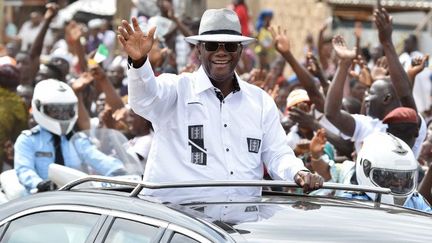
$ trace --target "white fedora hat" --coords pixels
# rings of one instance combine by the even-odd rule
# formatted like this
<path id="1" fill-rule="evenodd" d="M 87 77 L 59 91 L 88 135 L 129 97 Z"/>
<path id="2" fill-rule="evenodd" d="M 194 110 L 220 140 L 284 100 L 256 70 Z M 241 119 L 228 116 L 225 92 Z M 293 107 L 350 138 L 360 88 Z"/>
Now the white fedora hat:
<path id="1" fill-rule="evenodd" d="M 237 15 L 234 11 L 226 9 L 209 9 L 204 12 L 200 22 L 199 31 L 199 35 L 190 36 L 185 38 L 186 41 L 192 44 L 196 44 L 201 41 L 205 42 L 209 41 L 218 42 L 239 42 L 244 45 L 250 44 L 256 40 L 246 36 L 242 36 L 241 32 L 241 28 L 239 19 Z"/>

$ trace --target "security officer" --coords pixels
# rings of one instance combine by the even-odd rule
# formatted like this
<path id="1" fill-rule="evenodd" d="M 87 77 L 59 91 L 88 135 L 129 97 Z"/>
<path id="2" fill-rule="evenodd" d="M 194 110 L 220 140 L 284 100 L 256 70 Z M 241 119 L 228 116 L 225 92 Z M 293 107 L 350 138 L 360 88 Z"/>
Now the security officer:
<path id="1" fill-rule="evenodd" d="M 366 186 L 372 187 L 391 188 L 391 193 L 387 195 L 382 195 L 382 202 L 398 205 L 427 212 L 432 212 L 432 208 L 420 193 L 417 192 L 417 171 L 418 163 L 411 148 L 402 140 L 389 133 L 377 132 L 365 137 L 362 147 L 357 156 L 355 167 L 355 173 L 349 183 L 355 183 Z M 375 194 L 369 192 L 361 194 L 346 192 L 341 195 L 347 198 L 351 198 L 365 200 L 371 200 L 375 198 Z"/>
<path id="2" fill-rule="evenodd" d="M 32 102 L 32 111 L 34 118 L 38 125 L 31 129 L 23 131 L 18 138 L 14 146 L 15 151 L 14 162 L 15 169 L 20 182 L 25 187 L 28 192 L 33 192 L 35 188 L 38 192 L 52 190 L 57 187 L 52 181 L 48 180 L 48 169 L 50 164 L 56 163 L 79 170 L 83 168 L 83 162 L 87 163 L 96 173 L 104 175 L 112 176 L 124 174 L 125 171 L 122 162 L 115 158 L 105 155 L 94 146 L 86 136 L 82 135 L 77 139 L 69 140 L 72 134 L 72 130 L 78 118 L 78 100 L 72 89 L 66 83 L 51 79 L 40 81 L 35 87 Z"/>

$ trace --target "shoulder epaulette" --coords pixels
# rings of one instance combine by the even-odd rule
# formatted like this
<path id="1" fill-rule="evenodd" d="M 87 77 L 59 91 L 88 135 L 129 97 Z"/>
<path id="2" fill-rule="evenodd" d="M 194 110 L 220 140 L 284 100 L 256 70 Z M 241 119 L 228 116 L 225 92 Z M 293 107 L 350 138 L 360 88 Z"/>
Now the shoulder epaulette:
<path id="1" fill-rule="evenodd" d="M 21 133 L 27 136 L 32 136 L 30 135 L 36 134 L 40 132 L 40 129 L 36 127 L 33 128 L 28 130 L 25 130 L 21 132 Z"/>

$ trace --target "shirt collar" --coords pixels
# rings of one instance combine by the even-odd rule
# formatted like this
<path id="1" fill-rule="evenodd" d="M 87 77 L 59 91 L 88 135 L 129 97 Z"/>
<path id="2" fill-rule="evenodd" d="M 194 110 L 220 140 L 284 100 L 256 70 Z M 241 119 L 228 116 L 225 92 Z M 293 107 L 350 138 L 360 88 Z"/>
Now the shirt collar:
<path id="1" fill-rule="evenodd" d="M 51 133 L 51 132 L 44 128 L 39 125 L 38 125 L 40 129 L 41 134 L 45 139 L 46 137 L 47 141 L 53 139 L 53 136 L 58 136 L 58 135 Z M 74 132 L 72 131 L 66 135 L 65 136 L 67 140 L 71 140 L 70 139 L 74 134 Z"/>
<path id="2" fill-rule="evenodd" d="M 203 66 L 199 66 L 201 67 L 196 71 L 195 75 L 196 77 L 194 81 L 196 94 L 198 94 L 206 90 L 211 88 L 213 89 L 215 88 L 211 82 L 204 69 Z M 242 88 L 241 80 L 239 76 L 235 72 L 234 76 L 235 75 L 234 89 L 233 93 L 235 93 L 241 90 Z"/>
<path id="3" fill-rule="evenodd" d="M 196 71 L 195 75 L 196 77 L 194 80 L 195 86 L 195 90 L 196 94 L 198 94 L 208 89 L 213 88 L 213 86 L 210 80 L 204 70 L 203 66 L 199 66 L 201 67 Z"/>

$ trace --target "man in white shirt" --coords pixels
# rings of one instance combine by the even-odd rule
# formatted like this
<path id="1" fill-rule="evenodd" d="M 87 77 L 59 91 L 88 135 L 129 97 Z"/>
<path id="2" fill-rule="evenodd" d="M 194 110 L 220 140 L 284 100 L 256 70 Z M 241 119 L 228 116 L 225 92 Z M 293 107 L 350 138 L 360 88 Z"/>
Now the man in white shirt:
<path id="1" fill-rule="evenodd" d="M 431 72 L 429 68 L 424 68 L 421 72 L 416 75 L 415 80 L 413 80 L 413 96 L 416 103 L 418 112 L 422 113 L 427 110 L 429 110 L 432 104 L 431 96 L 432 88 L 431 77 Z M 399 60 L 406 71 L 412 66 L 412 61 L 416 58 L 425 56 L 418 50 L 418 44 L 417 37 L 411 33 L 404 41 L 404 52 L 399 56 Z"/>
<path id="2" fill-rule="evenodd" d="M 239 61 L 243 46 L 255 40 L 241 35 L 240 24 L 235 12 L 225 9 L 205 11 L 200 22 L 199 35 L 187 37 L 187 41 L 196 45 L 202 65 L 197 72 L 178 75 L 166 74 L 155 77 L 147 57 L 152 47 L 155 28 L 150 29 L 148 34 L 144 34 L 139 27 L 136 18 L 132 18 L 133 30 L 127 21 L 123 20 L 119 30 L 118 38 L 129 57 L 131 66 L 128 71 L 129 103 L 135 112 L 152 122 L 155 133 L 143 180 L 150 182 L 166 182 L 200 180 L 258 180 L 263 178 L 264 163 L 273 179 L 293 180 L 307 191 L 321 188 L 323 181 L 322 177 L 310 173 L 304 166 L 301 160 L 295 157 L 293 151 L 286 145 L 285 134 L 279 120 L 278 110 L 272 98 L 265 92 L 259 88 L 241 80 L 234 70 Z M 213 188 L 146 190 L 146 194 L 175 197 L 180 196 L 184 198 L 199 196 L 224 196 L 228 197 L 232 195 L 259 196 L 262 188 Z"/>
<path id="3" fill-rule="evenodd" d="M 356 54 L 356 50 L 347 48 L 344 38 L 340 36 L 336 36 L 333 40 L 333 45 L 336 53 L 339 59 L 339 64 L 338 69 L 328 91 L 327 98 L 325 102 L 325 114 L 329 121 L 341 131 L 344 138 L 350 138 L 355 144 L 356 151 L 359 152 L 363 140 L 370 134 L 374 132 L 392 132 L 399 131 L 399 133 L 394 135 L 402 139 L 416 137 L 415 141 L 405 141 L 412 148 L 415 155 L 418 156 L 422 142 L 424 141 L 426 134 L 426 128 L 424 119 L 418 114 L 418 129 L 409 129 L 405 130 L 405 134 L 401 134 L 400 124 L 383 123 L 383 119 L 394 110 L 401 107 L 405 107 L 410 108 L 416 111 L 416 105 L 412 95 L 412 91 L 408 77 L 399 61 L 391 38 L 392 30 L 392 24 L 390 16 L 383 8 L 375 12 L 375 21 L 377 25 L 380 42 L 382 45 L 389 64 L 390 80 L 377 80 L 373 82 L 369 90 L 365 95 L 364 102 L 366 116 L 358 114 L 351 115 L 340 110 L 344 83 L 348 74 L 348 70 Z M 413 126 L 409 122 L 406 126 Z"/>
<path id="4" fill-rule="evenodd" d="M 42 27 L 42 23 L 43 17 L 40 12 L 32 12 L 30 15 L 30 20 L 27 21 L 22 25 L 18 34 L 21 40 L 21 50 L 25 51 L 30 50 L 31 45 L 32 45 Z"/>

